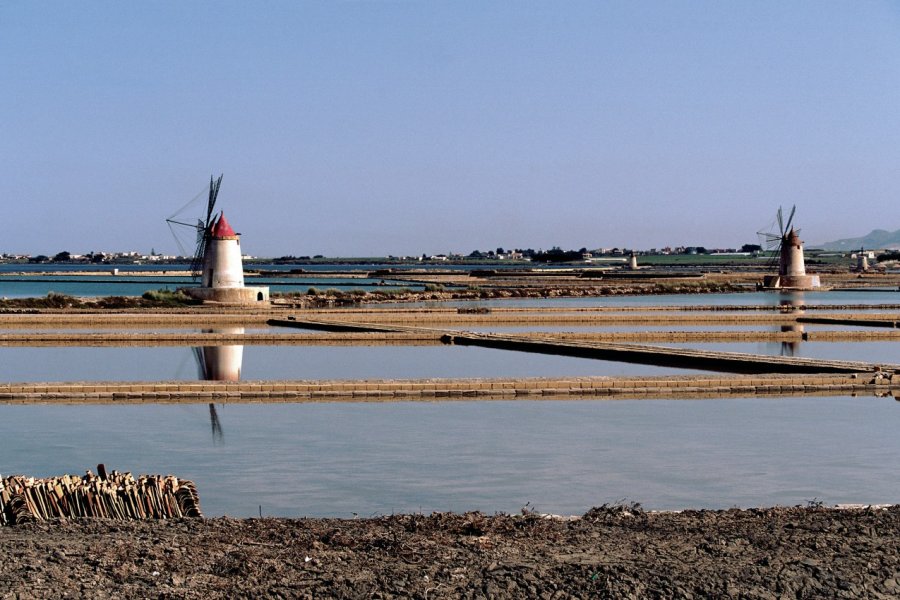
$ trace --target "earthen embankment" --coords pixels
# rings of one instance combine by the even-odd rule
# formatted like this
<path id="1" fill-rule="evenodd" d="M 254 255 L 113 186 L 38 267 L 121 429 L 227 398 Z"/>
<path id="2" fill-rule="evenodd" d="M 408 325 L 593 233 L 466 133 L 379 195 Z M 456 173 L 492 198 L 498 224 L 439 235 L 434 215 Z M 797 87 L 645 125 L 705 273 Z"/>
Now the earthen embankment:
<path id="1" fill-rule="evenodd" d="M 109 403 L 116 404 L 186 402 L 371 402 L 465 400 L 648 398 L 711 398 L 808 395 L 900 395 L 900 380 L 878 373 L 844 374 L 728 376 L 704 375 L 690 376 L 626 377 L 506 378 L 264 381 L 220 382 L 51 382 L 0 384 L 0 403 Z"/>

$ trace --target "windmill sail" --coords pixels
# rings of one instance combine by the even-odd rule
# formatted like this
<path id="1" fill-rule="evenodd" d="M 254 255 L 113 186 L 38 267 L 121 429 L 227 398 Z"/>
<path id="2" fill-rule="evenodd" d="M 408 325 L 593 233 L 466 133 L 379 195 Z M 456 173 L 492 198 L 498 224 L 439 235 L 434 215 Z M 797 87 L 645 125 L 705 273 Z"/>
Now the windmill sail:
<path id="1" fill-rule="evenodd" d="M 773 267 L 781 262 L 782 250 L 786 243 L 791 231 L 791 226 L 796 210 L 796 205 L 793 205 L 786 222 L 783 218 L 783 209 L 779 207 L 776 213 L 775 221 L 767 228 L 756 232 L 760 239 L 760 245 L 766 250 L 772 252 L 772 256 L 768 264 L 769 267 Z M 777 229 L 773 228 L 777 222 Z"/>
<path id="2" fill-rule="evenodd" d="M 196 236 L 190 269 L 193 279 L 199 278 L 202 269 L 203 259 L 206 252 L 210 237 L 211 227 L 214 220 L 213 215 L 217 198 L 223 177 L 221 174 L 217 180 L 211 175 L 207 198 L 205 218 L 198 218 L 196 224 L 187 223 L 176 219 L 178 215 L 184 212 L 198 200 L 203 193 L 199 194 L 178 211 L 166 220 L 183 255 L 187 253 L 172 225 L 196 229 Z"/>

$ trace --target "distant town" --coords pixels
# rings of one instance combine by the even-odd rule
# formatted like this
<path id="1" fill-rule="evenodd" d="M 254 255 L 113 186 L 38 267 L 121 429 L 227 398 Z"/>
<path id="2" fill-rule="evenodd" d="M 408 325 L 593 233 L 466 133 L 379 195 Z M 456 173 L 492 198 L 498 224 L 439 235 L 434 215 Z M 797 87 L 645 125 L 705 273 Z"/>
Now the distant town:
<path id="1" fill-rule="evenodd" d="M 630 256 L 649 257 L 677 257 L 744 258 L 767 257 L 771 254 L 757 244 L 745 244 L 738 248 L 707 248 L 703 246 L 683 246 L 643 249 L 619 248 L 585 248 L 564 250 L 556 245 L 548 250 L 527 248 L 505 249 L 501 247 L 491 250 L 474 250 L 466 254 L 453 252 L 433 254 L 424 253 L 420 255 L 391 255 L 376 257 L 328 257 L 322 254 L 308 255 L 288 255 L 277 257 L 242 256 L 245 262 L 283 263 L 328 262 L 369 262 L 376 260 L 391 263 L 473 263 L 527 262 L 542 263 L 605 263 L 626 262 Z M 137 264 L 175 264 L 189 262 L 194 258 L 189 256 L 162 254 L 152 250 L 149 254 L 136 251 L 112 252 L 101 252 L 93 251 L 83 254 L 61 251 L 52 255 L 40 255 L 5 253 L 0 254 L 0 263 L 43 264 L 109 264 L 114 265 Z M 818 256 L 823 258 L 847 256 L 849 251 L 827 251 L 819 249 L 807 249 L 807 253 L 814 259 Z M 871 259 L 895 254 L 868 250 L 864 253 Z"/>

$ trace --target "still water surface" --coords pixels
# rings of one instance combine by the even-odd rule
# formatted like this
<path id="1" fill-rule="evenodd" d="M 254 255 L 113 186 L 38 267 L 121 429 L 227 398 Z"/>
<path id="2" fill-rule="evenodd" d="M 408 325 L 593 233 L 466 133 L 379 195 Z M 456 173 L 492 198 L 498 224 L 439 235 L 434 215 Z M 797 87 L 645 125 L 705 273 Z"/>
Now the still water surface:
<path id="1" fill-rule="evenodd" d="M 82 277 L 49 275 L 45 273 L 82 271 L 108 274 L 113 269 L 149 272 L 187 270 L 189 265 L 66 265 L 60 264 L 42 265 L 0 264 L 0 298 L 45 297 L 50 291 L 77 296 L 139 296 L 148 290 L 171 289 L 197 283 L 186 277 L 163 277 L 151 275 L 110 275 Z M 587 307 L 595 306 L 630 307 L 669 305 L 676 306 L 716 305 L 770 305 L 789 304 L 824 305 L 857 304 L 900 304 L 900 290 L 885 288 L 864 291 L 762 292 L 709 294 L 682 294 L 635 296 L 610 296 L 593 298 L 511 299 L 479 301 L 484 306 L 528 307 L 560 306 Z M 369 291 L 404 287 L 414 290 L 423 290 L 423 284 L 386 278 L 355 278 L 380 268 L 391 268 L 404 271 L 396 265 L 343 265 L 337 264 L 303 265 L 298 267 L 309 273 L 322 272 L 336 273 L 336 277 L 303 279 L 273 276 L 276 272 L 294 270 L 298 265 L 263 265 L 252 265 L 270 272 L 266 277 L 246 277 L 247 285 L 269 285 L 272 292 L 280 293 L 293 292 L 305 293 L 311 286 L 323 289 L 334 286 L 343 290 L 362 289 Z M 480 268 L 476 266 L 423 266 L 413 268 L 451 269 L 464 271 Z M 438 307 L 459 306 L 473 306 L 472 301 L 455 303 L 437 303 Z M 21 277 L 22 271 L 33 274 Z M 384 280 L 386 287 L 378 286 Z M 143 281 L 134 282 L 137 276 Z"/>
<path id="2" fill-rule="evenodd" d="M 484 348 L 440 345 L 433 346 L 247 346 L 243 348 L 241 378 L 245 380 L 428 378 L 474 377 L 543 377 L 690 374 L 698 371 L 665 367 L 516 352 Z M 193 380 L 199 378 L 193 350 L 183 347 L 0 347 L 0 382 L 69 381 L 148 381 Z"/>
<path id="3" fill-rule="evenodd" d="M 804 398 L 786 399 L 513 401 L 359 404 L 230 404 L 216 406 L 223 436 L 213 436 L 208 405 L 0 406 L 0 474 L 21 473 L 37 476 L 78 473 L 103 461 L 108 467 L 140 473 L 171 473 L 196 481 L 206 515 L 251 516 L 259 514 L 282 516 L 365 516 L 397 512 L 471 510 L 515 512 L 527 504 L 544 513 L 580 514 L 595 505 L 627 499 L 653 509 L 712 508 L 804 504 L 813 498 L 829 503 L 883 503 L 900 501 L 900 481 L 895 470 L 900 461 L 900 401 L 876 398 Z"/>
<path id="4" fill-rule="evenodd" d="M 653 344 L 663 346 L 688 348 L 711 351 L 733 352 L 779 356 L 791 356 L 829 360 L 837 360 L 858 361 L 886 365 L 900 365 L 900 344 L 894 341 L 838 342 L 817 341 L 811 342 L 732 342 Z"/>
<path id="5" fill-rule="evenodd" d="M 76 281 L 71 278 L 67 279 L 47 277 L 38 279 L 34 277 L 0 279 L 0 298 L 46 297 L 51 292 L 80 297 L 139 296 L 149 290 L 174 290 L 181 287 L 193 287 L 199 285 L 196 281 L 186 278 L 172 278 L 166 277 L 144 278 L 140 281 L 134 281 L 135 277 L 123 276 L 110 276 L 102 280 L 90 280 Z M 336 287 L 343 291 L 358 289 L 369 291 L 405 288 L 416 291 L 424 289 L 422 284 L 375 279 L 325 278 L 308 281 L 285 279 L 263 278 L 247 278 L 245 282 L 247 286 L 269 286 L 272 293 L 307 293 L 311 287 L 324 291 L 331 287 Z"/>

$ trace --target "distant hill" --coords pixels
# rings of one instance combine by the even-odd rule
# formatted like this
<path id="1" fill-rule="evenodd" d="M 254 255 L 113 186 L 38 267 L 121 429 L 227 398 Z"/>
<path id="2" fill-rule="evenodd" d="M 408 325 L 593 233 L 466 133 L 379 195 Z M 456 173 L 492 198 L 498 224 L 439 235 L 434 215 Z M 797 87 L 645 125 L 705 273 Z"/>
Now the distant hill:
<path id="1" fill-rule="evenodd" d="M 821 244 L 816 244 L 816 246 L 828 250 L 845 250 L 843 251 L 857 250 L 862 247 L 868 250 L 873 249 L 896 248 L 900 248 L 900 230 L 892 232 L 880 229 L 877 229 L 862 237 L 842 239 Z"/>

